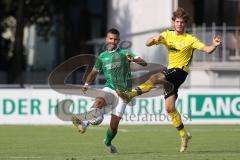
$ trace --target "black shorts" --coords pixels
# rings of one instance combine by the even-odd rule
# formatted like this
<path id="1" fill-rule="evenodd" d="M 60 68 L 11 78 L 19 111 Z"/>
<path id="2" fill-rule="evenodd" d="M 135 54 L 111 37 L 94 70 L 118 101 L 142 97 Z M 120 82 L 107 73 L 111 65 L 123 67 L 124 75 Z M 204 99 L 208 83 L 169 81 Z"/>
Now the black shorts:
<path id="1" fill-rule="evenodd" d="M 168 93 L 165 92 L 165 99 L 170 96 L 172 95 L 176 95 L 176 99 L 178 95 L 178 89 L 180 86 L 185 80 L 188 74 L 187 72 L 182 69 L 178 68 L 172 68 L 170 69 L 169 69 L 165 71 L 163 71 L 163 73 L 165 76 L 168 82 L 171 82 L 174 86 L 174 90 Z"/>

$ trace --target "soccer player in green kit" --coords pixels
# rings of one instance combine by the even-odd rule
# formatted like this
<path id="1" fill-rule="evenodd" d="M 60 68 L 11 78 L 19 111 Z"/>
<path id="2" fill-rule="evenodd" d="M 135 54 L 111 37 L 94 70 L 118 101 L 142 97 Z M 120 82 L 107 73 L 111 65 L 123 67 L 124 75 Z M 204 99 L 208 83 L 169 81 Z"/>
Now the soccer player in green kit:
<path id="1" fill-rule="evenodd" d="M 78 129 L 80 133 L 84 133 L 89 125 L 99 125 L 103 120 L 103 114 L 101 109 L 105 106 L 110 105 L 115 106 L 112 111 L 111 115 L 111 119 L 109 128 L 107 129 L 106 136 L 104 143 L 108 149 L 110 153 L 117 153 L 116 147 L 112 145 L 112 141 L 116 135 L 119 123 L 124 112 L 127 104 L 117 95 L 116 90 L 124 91 L 131 90 L 132 84 L 131 77 L 130 62 L 135 62 L 144 66 L 148 64 L 141 58 L 130 51 L 125 49 L 118 48 L 118 44 L 120 40 L 120 32 L 116 29 L 113 28 L 107 31 L 107 35 L 105 40 L 106 46 L 106 51 L 102 52 L 97 59 L 94 66 L 92 70 L 87 77 L 83 90 L 85 92 L 87 92 L 89 86 L 94 80 L 99 72 L 102 70 L 106 79 L 105 87 L 102 90 L 110 94 L 103 95 L 103 97 L 97 97 L 94 103 L 92 108 L 98 113 L 94 118 L 90 120 L 86 120 L 82 121 L 75 116 L 72 117 L 72 122 Z"/>
<path id="2" fill-rule="evenodd" d="M 173 29 L 165 31 L 153 37 L 150 37 L 146 42 L 146 46 L 150 47 L 150 46 L 162 44 L 165 45 L 168 50 L 168 66 L 167 70 L 153 75 L 144 83 L 137 87 L 131 91 L 121 92 L 118 93 L 124 100 L 127 103 L 134 97 L 150 91 L 155 84 L 163 84 L 166 92 L 165 93 L 165 108 L 172 121 L 174 126 L 178 130 L 181 137 L 181 141 L 180 152 L 185 152 L 188 146 L 188 142 L 191 137 L 184 127 L 184 125 L 181 119 L 181 116 L 175 107 L 175 103 L 177 99 L 178 95 L 178 89 L 185 80 L 187 76 L 189 71 L 189 67 L 192 59 L 194 50 L 197 49 L 206 53 L 211 54 L 221 43 L 221 38 L 214 36 L 211 45 L 206 45 L 193 35 L 189 33 L 185 32 L 186 25 L 188 21 L 189 17 L 183 8 L 178 8 L 173 14 L 172 21 Z M 174 89 L 170 91 L 166 89 L 173 83 Z"/>

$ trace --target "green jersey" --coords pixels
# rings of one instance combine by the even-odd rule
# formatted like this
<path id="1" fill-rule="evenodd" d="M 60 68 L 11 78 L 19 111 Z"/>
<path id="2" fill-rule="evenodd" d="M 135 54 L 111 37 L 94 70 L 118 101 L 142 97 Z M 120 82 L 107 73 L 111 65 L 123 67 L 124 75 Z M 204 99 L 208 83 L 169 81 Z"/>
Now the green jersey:
<path id="1" fill-rule="evenodd" d="M 102 70 L 106 79 L 106 81 L 105 86 L 111 88 L 115 90 L 118 89 L 122 91 L 125 91 L 131 89 L 132 85 L 131 76 L 130 61 L 129 63 L 126 54 L 128 54 L 132 56 L 132 57 L 136 57 L 136 55 L 130 51 L 128 50 L 124 50 L 118 49 L 116 50 L 111 52 L 109 51 L 105 51 L 100 54 L 94 66 L 95 69 L 99 71 Z"/>

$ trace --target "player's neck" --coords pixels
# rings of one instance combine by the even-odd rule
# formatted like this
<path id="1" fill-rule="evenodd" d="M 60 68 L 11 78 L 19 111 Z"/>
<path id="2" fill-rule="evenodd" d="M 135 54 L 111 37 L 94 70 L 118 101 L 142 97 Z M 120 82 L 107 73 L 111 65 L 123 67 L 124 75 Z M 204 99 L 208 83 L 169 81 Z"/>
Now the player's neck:
<path id="1" fill-rule="evenodd" d="M 119 48 L 113 48 L 115 49 L 108 50 L 106 50 L 110 53 L 114 52 Z"/>
<path id="2" fill-rule="evenodd" d="M 180 36 L 184 34 L 186 32 L 184 31 L 176 31 L 175 29 L 175 34 L 176 36 Z"/>

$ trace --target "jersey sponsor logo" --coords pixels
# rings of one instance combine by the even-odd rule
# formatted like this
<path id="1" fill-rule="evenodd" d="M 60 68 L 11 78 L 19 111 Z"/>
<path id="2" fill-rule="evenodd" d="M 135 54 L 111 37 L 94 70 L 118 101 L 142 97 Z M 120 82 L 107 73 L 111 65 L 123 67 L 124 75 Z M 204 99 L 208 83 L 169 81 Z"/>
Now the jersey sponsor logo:
<path id="1" fill-rule="evenodd" d="M 186 43 L 184 42 L 176 42 L 177 45 L 181 47 L 185 47 L 186 45 Z"/>
<path id="2" fill-rule="evenodd" d="M 171 46 L 168 48 L 177 50 L 179 49 L 176 49 L 176 45 L 177 46 L 181 48 L 183 48 L 187 46 L 188 45 L 184 42 L 173 41 L 169 41 L 169 44 L 167 45 Z"/>
<path id="3" fill-rule="evenodd" d="M 121 62 L 112 62 L 111 64 L 107 64 L 106 67 L 107 70 L 113 69 L 119 67 L 121 67 Z"/>
<path id="4" fill-rule="evenodd" d="M 105 60 L 106 61 L 107 61 L 111 58 L 107 57 L 103 59 Z"/>
<path id="5" fill-rule="evenodd" d="M 174 45 L 174 42 L 173 41 L 169 41 L 169 45 Z"/>
<path id="6" fill-rule="evenodd" d="M 178 52 L 181 51 L 177 49 L 172 46 L 170 46 L 169 49 L 173 52 Z"/>

